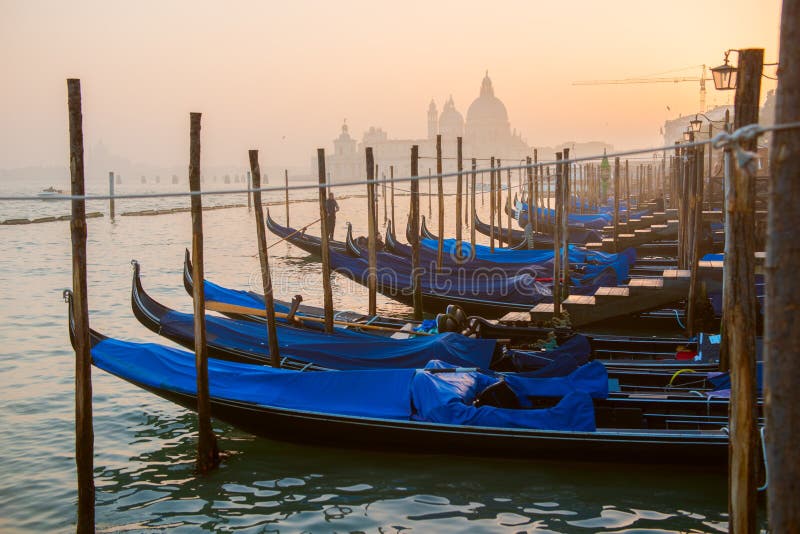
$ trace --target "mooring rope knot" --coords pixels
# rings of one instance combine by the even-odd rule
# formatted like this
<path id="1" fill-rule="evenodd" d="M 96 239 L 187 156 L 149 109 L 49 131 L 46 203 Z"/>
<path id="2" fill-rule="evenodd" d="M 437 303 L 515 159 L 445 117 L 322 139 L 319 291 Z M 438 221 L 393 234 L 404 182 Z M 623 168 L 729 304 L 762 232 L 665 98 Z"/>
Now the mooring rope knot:
<path id="1" fill-rule="evenodd" d="M 767 130 L 759 125 L 754 123 L 742 127 L 731 133 L 723 132 L 716 135 L 712 140 L 714 148 L 720 149 L 729 147 L 733 145 L 740 146 L 745 142 L 756 138 L 767 131 Z"/>

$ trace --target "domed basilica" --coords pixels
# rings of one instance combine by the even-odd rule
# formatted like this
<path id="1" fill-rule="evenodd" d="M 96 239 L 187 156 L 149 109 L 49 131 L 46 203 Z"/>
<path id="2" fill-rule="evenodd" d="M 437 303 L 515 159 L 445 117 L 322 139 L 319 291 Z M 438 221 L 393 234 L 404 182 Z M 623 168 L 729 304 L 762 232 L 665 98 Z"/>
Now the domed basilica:
<path id="1" fill-rule="evenodd" d="M 503 103 L 495 94 L 493 84 L 487 72 L 481 83 L 479 95 L 467 108 L 466 121 L 458 110 L 452 96 L 447 99 L 440 114 L 434 100 L 429 103 L 427 114 L 427 137 L 423 139 L 390 139 L 385 131 L 377 127 L 369 127 L 359 143 L 350 134 L 345 121 L 339 136 L 334 140 L 334 151 L 326 156 L 326 169 L 334 182 L 365 178 L 365 147 L 372 147 L 375 160 L 381 174 L 389 175 L 389 167 L 393 166 L 395 176 L 406 176 L 410 174 L 410 149 L 412 145 L 419 145 L 420 162 L 419 173 L 424 176 L 430 169 L 435 174 L 436 136 L 442 135 L 442 150 L 444 158 L 455 158 L 457 149 L 457 138 L 462 137 L 464 167 L 469 168 L 471 158 L 486 159 L 493 156 L 510 163 L 532 156 L 533 150 L 517 132 L 511 129 L 507 109 Z M 444 172 L 455 170 L 456 166 L 454 159 L 444 159 Z M 312 158 L 312 177 L 318 174 L 316 158 Z M 477 166 L 485 167 L 488 163 L 481 161 Z"/>

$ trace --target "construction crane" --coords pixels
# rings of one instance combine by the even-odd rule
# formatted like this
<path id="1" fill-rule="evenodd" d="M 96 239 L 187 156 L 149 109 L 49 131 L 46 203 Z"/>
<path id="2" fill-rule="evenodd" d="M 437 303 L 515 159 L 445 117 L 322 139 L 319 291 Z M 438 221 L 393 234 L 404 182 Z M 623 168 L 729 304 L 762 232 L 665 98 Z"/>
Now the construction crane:
<path id="1" fill-rule="evenodd" d="M 625 84 L 669 83 L 694 82 L 699 82 L 700 88 L 700 112 L 706 112 L 706 81 L 710 81 L 713 79 L 706 76 L 706 65 L 702 65 L 701 77 L 645 77 L 631 78 L 612 80 L 592 80 L 574 81 L 571 85 L 602 85 Z"/>

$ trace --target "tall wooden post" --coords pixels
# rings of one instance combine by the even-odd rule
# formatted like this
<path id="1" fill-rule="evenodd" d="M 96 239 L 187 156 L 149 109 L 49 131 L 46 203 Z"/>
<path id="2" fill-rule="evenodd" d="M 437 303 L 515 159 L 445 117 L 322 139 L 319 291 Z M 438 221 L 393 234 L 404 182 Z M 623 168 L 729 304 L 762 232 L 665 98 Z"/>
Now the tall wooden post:
<path id="1" fill-rule="evenodd" d="M 376 213 L 374 208 L 375 200 L 375 186 L 374 184 L 375 176 L 374 172 L 375 168 L 372 147 L 366 147 L 366 154 L 367 186 L 368 214 L 368 275 L 367 279 L 368 293 L 368 314 L 374 317 L 377 313 L 376 309 L 377 261 L 376 245 L 377 227 Z"/>
<path id="2" fill-rule="evenodd" d="M 756 532 L 757 439 L 755 347 L 755 328 L 757 304 L 755 289 L 754 264 L 755 240 L 753 223 L 755 214 L 755 180 L 743 169 L 737 168 L 727 189 L 726 207 L 729 224 L 726 233 L 723 291 L 723 321 L 727 328 L 722 340 L 729 358 L 731 368 L 730 435 L 729 526 L 731 533 Z M 735 98 L 734 129 L 758 122 L 760 84 L 763 65 L 763 49 L 739 50 L 738 81 Z M 741 147 L 747 150 L 756 151 L 756 138 Z"/>
<path id="3" fill-rule="evenodd" d="M 538 204 L 539 200 L 538 187 L 538 182 L 539 168 L 537 165 L 533 170 L 533 209 L 532 213 L 533 219 L 533 228 L 535 235 L 538 235 L 539 227 L 538 229 L 539 213 Z M 538 150 L 534 148 L 534 155 L 533 160 L 534 164 L 538 164 Z"/>
<path id="4" fill-rule="evenodd" d="M 190 192 L 195 193 L 191 197 L 192 231 L 193 289 L 194 331 L 197 375 L 198 427 L 198 456 L 197 460 L 198 470 L 205 474 L 219 465 L 218 449 L 210 418 L 211 411 L 208 378 L 208 354 L 205 319 L 203 231 L 202 222 L 202 198 L 200 194 L 200 147 L 201 113 L 192 112 L 190 116 L 190 155 L 189 172 Z"/>
<path id="5" fill-rule="evenodd" d="M 499 169 L 503 166 L 501 160 L 497 157 L 496 162 L 495 183 L 496 195 L 495 200 L 496 204 L 495 211 L 497 219 L 498 237 L 498 245 L 502 247 L 503 245 L 503 235 L 502 228 L 503 230 L 502 217 L 503 210 L 502 195 L 502 171 Z"/>
<path id="6" fill-rule="evenodd" d="M 626 193 L 626 220 L 628 228 L 628 232 L 631 232 L 630 223 L 632 211 L 630 183 L 629 160 L 626 159 L 625 164 Z"/>
<path id="7" fill-rule="evenodd" d="M 695 147 L 686 148 L 685 196 L 686 200 L 685 219 L 686 222 L 683 234 L 684 240 L 682 263 L 682 269 L 691 269 L 691 253 L 693 249 L 695 220 L 697 200 L 696 191 L 696 174 L 697 166 L 696 159 L 697 155 Z M 690 141 L 694 142 L 694 134 L 691 134 Z"/>
<path id="8" fill-rule="evenodd" d="M 284 172 L 285 194 L 285 206 L 286 226 L 289 227 L 290 225 L 290 209 L 289 194 L 288 173 L 288 169 L 285 169 Z"/>
<path id="9" fill-rule="evenodd" d="M 71 203 L 71 213 L 70 229 L 72 244 L 72 266 L 75 333 L 74 341 L 75 351 L 75 444 L 78 492 L 77 529 L 78 533 L 93 533 L 95 529 L 95 485 L 93 477 L 94 436 L 93 427 L 91 365 L 88 302 L 86 242 L 87 232 L 85 213 L 85 200 L 75 198 Z M 71 194 L 79 198 L 85 195 L 81 89 L 79 79 L 67 79 L 70 149 Z"/>
<path id="10" fill-rule="evenodd" d="M 268 345 L 271 366 L 276 368 L 280 368 L 280 355 L 275 320 L 274 300 L 264 222 L 261 191 L 254 191 L 253 196 L 259 255 L 264 295 L 267 324 L 266 324 Z M 255 190 L 261 189 L 261 176 L 258 150 L 249 150 L 248 154 L 251 170 L 248 174 L 248 180 L 252 179 Z"/>
<path id="11" fill-rule="evenodd" d="M 388 203 L 387 194 L 387 186 L 386 181 L 385 170 L 381 180 L 381 195 L 383 199 L 384 215 L 383 219 L 384 225 L 387 223 L 388 215 L 388 210 L 387 201 Z"/>
<path id="12" fill-rule="evenodd" d="M 457 169 L 456 200 L 456 228 L 455 232 L 456 246 L 456 257 L 460 259 L 462 250 L 462 174 L 463 170 L 462 137 L 457 137 Z"/>
<path id="13" fill-rule="evenodd" d="M 476 158 L 471 158 L 471 167 L 472 171 L 471 176 L 471 187 L 470 193 L 471 197 L 470 220 L 470 237 L 471 249 L 474 253 L 476 241 L 476 230 L 475 226 L 476 210 L 476 196 L 475 192 L 476 182 L 476 169 L 477 165 Z"/>
<path id="14" fill-rule="evenodd" d="M 321 230 L 321 249 L 322 271 L 322 278 L 324 298 L 324 324 L 326 333 L 333 333 L 333 302 L 331 285 L 330 256 L 328 233 L 327 194 L 325 164 L 325 154 L 324 149 L 320 148 L 317 150 L 318 158 L 318 181 L 319 185 L 318 194 L 320 214 Z"/>
<path id="15" fill-rule="evenodd" d="M 392 164 L 390 167 L 390 181 L 391 203 L 391 222 L 393 226 L 396 222 L 395 217 L 395 199 L 394 176 L 394 168 Z"/>
<path id="16" fill-rule="evenodd" d="M 554 307 L 554 316 L 560 315 L 561 311 L 561 255 L 560 251 L 561 245 L 560 231 L 561 231 L 560 217 L 563 209 L 562 202 L 562 185 L 561 166 L 562 152 L 556 152 L 556 158 L 555 195 L 555 215 L 553 223 L 554 263 L 553 272 L 553 288 L 552 292 Z"/>
<path id="17" fill-rule="evenodd" d="M 703 174 L 704 161 L 703 146 L 695 148 L 695 166 L 694 177 L 695 181 L 694 194 L 696 200 L 694 210 L 692 233 L 693 237 L 690 258 L 690 281 L 688 298 L 687 329 L 690 337 L 697 333 L 698 279 L 698 274 L 702 225 L 704 179 Z"/>
<path id="18" fill-rule="evenodd" d="M 114 221 L 115 217 L 115 201 L 114 197 L 115 195 L 114 172 L 110 171 L 108 176 L 109 190 L 109 216 L 111 221 Z"/>
<path id="19" fill-rule="evenodd" d="M 252 205 L 251 198 L 252 192 L 250 191 L 252 188 L 252 180 L 251 173 L 249 170 L 246 175 L 246 187 L 248 191 L 246 195 L 247 199 L 248 213 L 252 209 Z"/>
<path id="20" fill-rule="evenodd" d="M 423 307 L 420 280 L 421 280 L 420 263 L 419 191 L 418 165 L 419 159 L 418 151 L 419 149 L 418 145 L 411 146 L 411 187 L 409 216 L 412 236 L 412 273 L 411 282 L 412 298 L 414 313 L 414 319 L 420 321 L 423 319 Z"/>
<path id="21" fill-rule="evenodd" d="M 530 156 L 526 157 L 527 170 L 526 168 L 527 179 L 528 197 L 527 201 L 528 211 L 527 209 L 528 223 L 531 225 L 532 229 L 536 226 L 535 222 L 536 218 L 536 198 L 533 175 L 534 170 L 532 166 L 532 160 Z M 534 243 L 528 243 L 528 248 L 534 248 L 535 238 L 534 239 Z M 536 235 L 534 229 L 534 236 Z"/>
<path id="22" fill-rule="evenodd" d="M 438 235 L 437 258 L 437 270 L 441 270 L 443 261 L 444 222 L 444 209 L 443 186 L 442 171 L 443 173 L 442 160 L 441 135 L 437 135 L 436 140 L 436 154 L 437 176 L 438 215 Z"/>
<path id="23" fill-rule="evenodd" d="M 797 267 L 800 263 L 800 240 L 794 239 L 800 224 L 800 212 L 795 204 L 800 195 L 800 129 L 774 131 L 770 152 L 771 179 L 769 196 L 766 260 L 765 351 L 765 413 L 767 421 L 767 461 L 769 466 L 767 510 L 770 529 L 774 532 L 790 532 L 800 524 L 800 484 L 800 465 L 797 461 L 797 445 L 800 441 L 799 404 L 797 382 L 800 377 L 800 338 L 797 334 L 796 304 L 800 301 L 800 285 L 797 279 Z M 800 0 L 784 0 L 782 10 L 779 67 L 780 75 L 776 92 L 775 124 L 784 124 L 800 120 L 800 36 L 797 22 L 800 18 Z"/>
<path id="24" fill-rule="evenodd" d="M 619 157 L 615 157 L 614 178 L 614 213 L 613 220 L 614 244 L 615 252 L 619 252 L 619 205 L 620 187 L 619 189 L 620 181 L 620 161 Z"/>
<path id="25" fill-rule="evenodd" d="M 513 208 L 511 205 L 512 196 L 511 193 L 511 169 L 507 169 L 507 183 L 506 200 L 506 204 L 511 208 Z M 511 209 L 507 212 L 507 222 L 508 238 L 506 246 L 511 247 L 512 222 L 512 213 Z"/>
<path id="26" fill-rule="evenodd" d="M 565 299 L 569 294 L 569 286 L 570 282 L 569 269 L 568 225 L 570 209 L 570 205 L 572 201 L 572 194 L 570 182 L 570 163 L 564 163 L 562 166 L 563 181 L 562 192 L 563 197 L 562 204 L 562 218 L 560 239 L 563 257 L 562 264 L 563 279 L 562 290 L 562 295 Z M 563 158 L 569 161 L 570 153 L 570 148 L 563 148 Z"/>
<path id="27" fill-rule="evenodd" d="M 491 157 L 490 166 L 490 175 L 489 173 L 490 181 L 489 193 L 490 207 L 490 253 L 494 253 L 495 231 L 495 208 L 496 206 L 494 197 L 495 193 L 495 169 L 494 171 L 495 162 L 494 157 Z"/>

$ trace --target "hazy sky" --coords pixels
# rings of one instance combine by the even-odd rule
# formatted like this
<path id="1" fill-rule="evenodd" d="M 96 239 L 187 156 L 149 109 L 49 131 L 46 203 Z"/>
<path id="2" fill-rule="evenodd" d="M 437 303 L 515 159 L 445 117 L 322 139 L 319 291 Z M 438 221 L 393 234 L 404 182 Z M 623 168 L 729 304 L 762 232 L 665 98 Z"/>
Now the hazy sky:
<path id="1" fill-rule="evenodd" d="M 541 146 L 568 141 L 606 140 L 618 148 L 661 144 L 659 129 L 665 119 L 699 110 L 699 83 L 598 86 L 571 86 L 573 80 L 626 78 L 690 68 L 665 75 L 700 76 L 700 65 L 718 66 L 728 48 L 764 47 L 767 62 L 776 62 L 781 0 L 563 1 L 454 2 L 446 1 L 227 1 L 0 1 L 0 167 L 68 164 L 66 77 L 82 78 L 86 146 L 102 140 L 117 154 L 135 161 L 163 165 L 185 164 L 188 157 L 188 112 L 203 111 L 203 162 L 210 165 L 247 164 L 247 148 L 260 148 L 262 164 L 306 166 L 317 147 L 330 148 L 344 117 L 357 138 L 370 126 L 381 126 L 394 138 L 416 138 L 426 136 L 426 109 L 432 97 L 440 108 L 451 93 L 462 115 L 478 93 L 484 72 L 488 69 L 497 96 L 506 104 L 511 122 L 531 144 Z M 732 103 L 732 94 L 716 92 L 709 81 L 708 105 Z M 762 92 L 775 84 L 765 79 Z"/>

